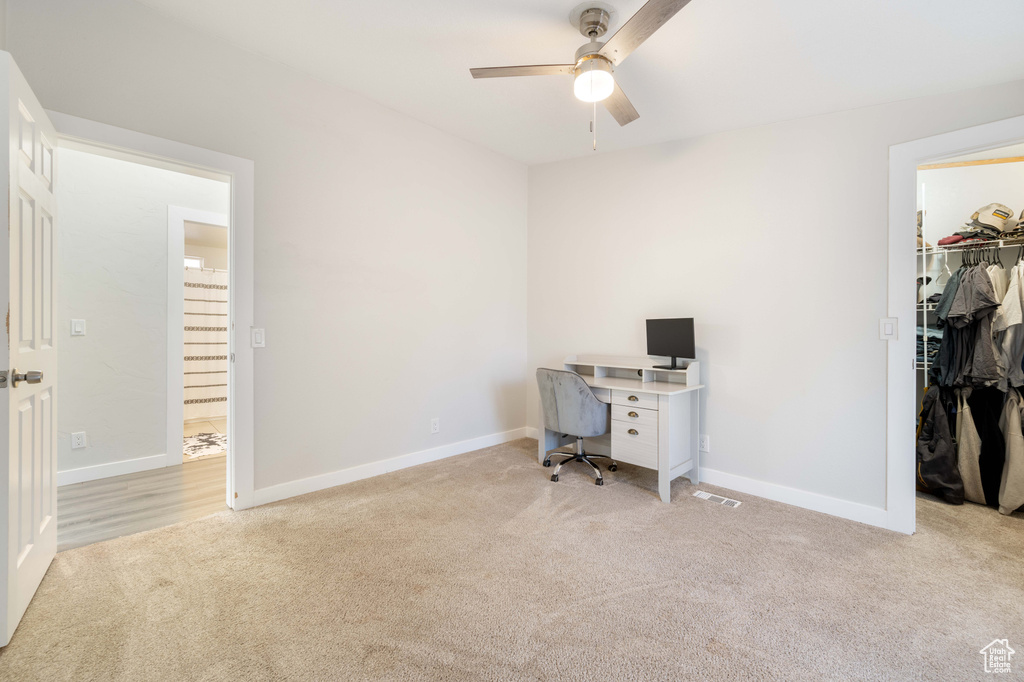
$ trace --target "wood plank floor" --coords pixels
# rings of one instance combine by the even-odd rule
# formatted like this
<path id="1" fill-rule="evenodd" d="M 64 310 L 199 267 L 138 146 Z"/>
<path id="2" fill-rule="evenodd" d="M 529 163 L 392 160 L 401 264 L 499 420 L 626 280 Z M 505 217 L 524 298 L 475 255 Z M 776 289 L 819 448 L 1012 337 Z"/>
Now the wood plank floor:
<path id="1" fill-rule="evenodd" d="M 218 456 L 184 463 L 180 465 L 58 487 L 58 551 L 65 550 L 205 516 L 226 509 L 226 457 Z"/>

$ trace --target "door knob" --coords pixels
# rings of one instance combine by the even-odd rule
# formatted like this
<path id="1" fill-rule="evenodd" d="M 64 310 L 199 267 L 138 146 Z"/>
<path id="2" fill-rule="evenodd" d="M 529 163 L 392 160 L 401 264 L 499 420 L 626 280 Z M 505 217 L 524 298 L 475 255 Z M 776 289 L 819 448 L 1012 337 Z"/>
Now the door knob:
<path id="1" fill-rule="evenodd" d="M 36 384 L 41 383 L 43 376 L 43 372 L 38 370 L 30 370 L 24 373 L 19 373 L 17 369 L 13 369 L 11 381 L 13 387 L 15 387 L 22 381 L 32 384 Z"/>

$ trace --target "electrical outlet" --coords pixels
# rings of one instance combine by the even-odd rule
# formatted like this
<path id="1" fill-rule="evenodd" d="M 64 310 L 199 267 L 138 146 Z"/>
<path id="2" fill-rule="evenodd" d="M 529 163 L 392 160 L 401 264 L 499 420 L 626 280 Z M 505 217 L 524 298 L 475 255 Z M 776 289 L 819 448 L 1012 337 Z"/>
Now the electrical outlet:
<path id="1" fill-rule="evenodd" d="M 75 449 L 86 448 L 86 432 L 73 432 L 71 435 L 71 448 Z"/>
<path id="2" fill-rule="evenodd" d="M 701 434 L 699 438 L 699 450 L 702 452 L 710 452 L 710 447 L 709 436 L 705 434 Z"/>
<path id="3" fill-rule="evenodd" d="M 439 418 L 432 418 L 430 423 L 431 429 L 431 434 L 436 434 L 440 432 L 440 427 Z"/>

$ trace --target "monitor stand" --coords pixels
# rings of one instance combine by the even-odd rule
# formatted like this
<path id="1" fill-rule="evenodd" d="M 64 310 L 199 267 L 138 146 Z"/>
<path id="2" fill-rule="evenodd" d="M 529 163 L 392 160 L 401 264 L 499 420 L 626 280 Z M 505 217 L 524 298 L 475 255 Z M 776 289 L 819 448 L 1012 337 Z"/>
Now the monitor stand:
<path id="1" fill-rule="evenodd" d="M 672 370 L 682 370 L 686 368 L 682 366 L 677 366 L 676 361 L 676 357 L 671 357 L 672 363 L 673 364 L 669 365 L 654 366 L 653 369 Z"/>

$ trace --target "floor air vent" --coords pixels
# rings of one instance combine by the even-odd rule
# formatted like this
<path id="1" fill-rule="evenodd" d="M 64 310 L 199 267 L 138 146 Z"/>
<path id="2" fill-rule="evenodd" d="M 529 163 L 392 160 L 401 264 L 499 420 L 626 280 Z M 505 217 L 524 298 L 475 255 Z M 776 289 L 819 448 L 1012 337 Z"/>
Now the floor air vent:
<path id="1" fill-rule="evenodd" d="M 738 507 L 741 503 L 740 501 L 716 495 L 703 491 L 698 491 L 693 495 L 696 497 L 707 500 L 733 508 Z"/>

